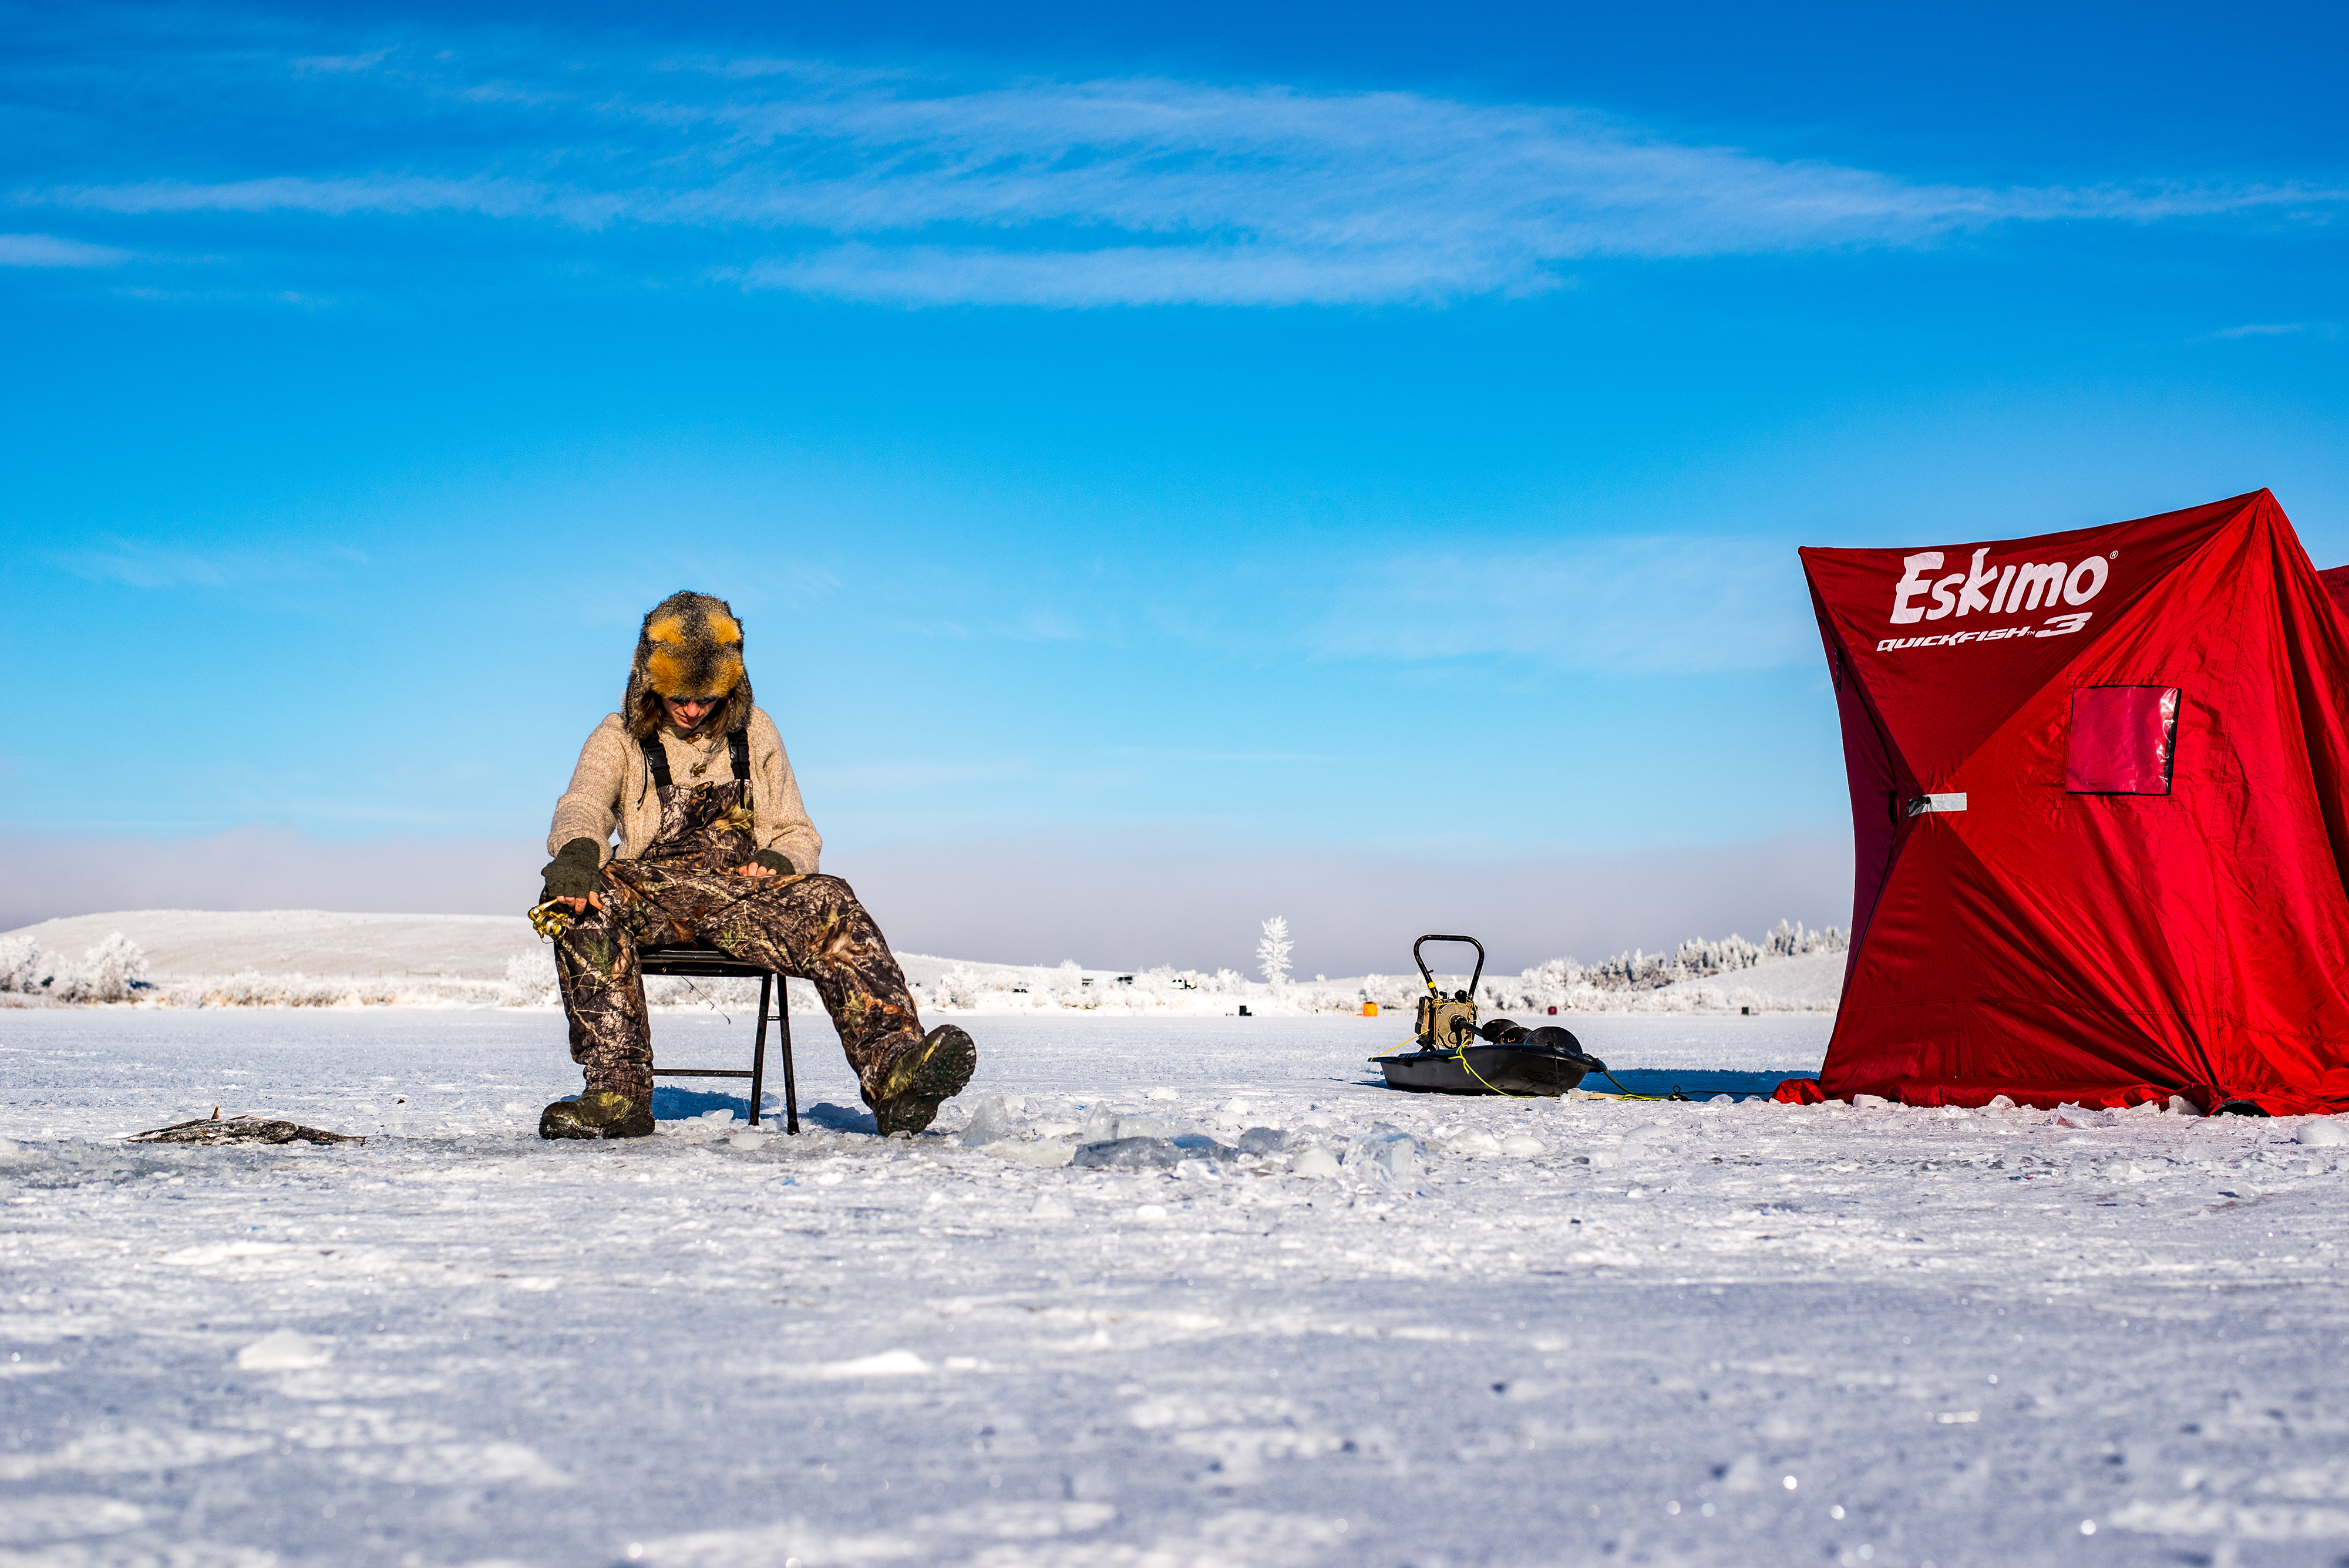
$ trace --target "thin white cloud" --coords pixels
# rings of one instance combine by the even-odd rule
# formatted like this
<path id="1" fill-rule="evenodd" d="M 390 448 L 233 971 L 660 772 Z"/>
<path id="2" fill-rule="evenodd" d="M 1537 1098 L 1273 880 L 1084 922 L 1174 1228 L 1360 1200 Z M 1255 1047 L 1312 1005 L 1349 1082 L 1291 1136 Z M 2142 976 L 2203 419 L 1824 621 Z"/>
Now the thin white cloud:
<path id="1" fill-rule="evenodd" d="M 254 213 L 296 212 L 337 217 L 361 214 L 403 216 L 448 212 L 473 213 L 494 217 L 555 217 L 590 227 L 608 218 L 617 206 L 613 197 L 551 190 L 533 182 L 482 178 L 417 178 L 402 176 L 359 176 L 317 179 L 288 175 L 212 183 L 159 181 L 58 190 L 49 194 L 53 200 L 73 207 L 127 214 L 206 213 Z"/>
<path id="2" fill-rule="evenodd" d="M 409 219 L 451 213 L 590 234 L 625 228 L 673 238 L 665 262 L 740 286 L 895 303 L 1070 306 L 1381 302 L 1543 293 L 1579 263 L 1915 245 L 1999 223 L 2323 213 L 2345 198 L 2329 186 L 2116 185 L 2078 189 L 2001 189 L 1907 181 L 1892 173 L 1684 141 L 1577 109 L 1468 102 L 1403 92 L 1344 93 L 1143 78 L 967 83 L 764 57 L 644 61 L 565 53 L 561 72 L 478 45 L 307 53 L 250 82 L 249 93 L 290 132 L 255 144 L 295 146 L 315 97 L 288 84 L 326 69 L 365 100 L 383 143 L 372 157 L 348 135 L 322 139 L 343 166 L 225 171 L 216 179 L 136 177 L 16 192 L 16 202 L 151 218 L 202 213 Z"/>
<path id="3" fill-rule="evenodd" d="M 44 234 L 0 234 L 0 266 L 82 268 L 117 265 L 131 259 L 131 253 L 113 247 L 93 244 Z"/>
<path id="4" fill-rule="evenodd" d="M 391 51 L 386 47 L 360 54 L 351 55 L 300 57 L 289 62 L 296 70 L 329 74 L 344 74 L 367 71 L 381 64 L 388 57 Z"/>
<path id="5" fill-rule="evenodd" d="M 925 306 L 968 304 L 1075 307 L 1175 304 L 1264 305 L 1371 303 L 1485 294 L 1530 295 L 1558 287 L 1563 280 L 1550 273 L 1472 254 L 1443 257 L 1409 246 L 1331 251 L 1264 244 L 1121 246 L 1080 251 L 883 246 L 856 242 L 793 259 L 764 261 L 730 274 L 750 288 L 782 289 L 855 301 Z"/>
<path id="6" fill-rule="evenodd" d="M 1813 656 L 1799 577 L 1789 549 L 1739 540 L 1703 538 L 1606 539 L 1545 548 L 1503 548 L 1392 556 L 1359 568 L 1335 598 L 1344 608 L 1327 612 L 1309 631 L 1308 645 L 1319 657 L 1414 662 L 1498 658 L 1590 670 L 1688 672 L 1775 667 Z"/>
<path id="7" fill-rule="evenodd" d="M 222 588 L 254 583 L 316 580 L 334 576 L 339 567 L 366 564 L 365 556 L 341 546 L 281 551 L 228 550 L 207 552 L 130 539 L 106 538 L 74 550 L 49 553 L 47 558 L 55 566 L 85 579 L 114 582 L 140 589 Z"/>
<path id="8" fill-rule="evenodd" d="M 2306 332 L 2309 327 L 2304 323 L 2289 323 L 2285 324 L 2248 324 L 2221 329 L 2212 335 L 2215 338 L 2226 339 L 2294 335 Z"/>

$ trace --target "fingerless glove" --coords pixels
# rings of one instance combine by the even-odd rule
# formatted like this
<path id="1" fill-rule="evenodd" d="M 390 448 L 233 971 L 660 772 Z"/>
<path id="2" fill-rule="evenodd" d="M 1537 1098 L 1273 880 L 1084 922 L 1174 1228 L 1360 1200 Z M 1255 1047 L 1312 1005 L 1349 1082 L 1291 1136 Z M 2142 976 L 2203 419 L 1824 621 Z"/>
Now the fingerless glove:
<path id="1" fill-rule="evenodd" d="M 546 898 L 584 898 L 595 891 L 602 856 L 602 847 L 592 838 L 582 836 L 569 840 L 543 869 Z"/>
<path id="2" fill-rule="evenodd" d="M 769 869 L 780 875 L 789 876 L 796 874 L 792 861 L 779 852 L 771 849 L 761 849 L 751 857 L 752 863 Z"/>

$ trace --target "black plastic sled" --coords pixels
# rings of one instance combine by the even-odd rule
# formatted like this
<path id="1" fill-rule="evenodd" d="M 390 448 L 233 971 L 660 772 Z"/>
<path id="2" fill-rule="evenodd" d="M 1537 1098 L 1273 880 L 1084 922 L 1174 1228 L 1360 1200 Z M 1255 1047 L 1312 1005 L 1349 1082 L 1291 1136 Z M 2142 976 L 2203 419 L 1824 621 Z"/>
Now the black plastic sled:
<path id="1" fill-rule="evenodd" d="M 1584 1054 L 1572 1033 L 1551 1025 L 1529 1032 L 1501 1019 L 1485 1027 L 1494 1034 L 1514 1030 L 1516 1038 L 1506 1043 L 1469 1044 L 1454 1050 L 1431 1046 L 1371 1058 L 1382 1069 L 1388 1086 L 1414 1093 L 1557 1096 L 1578 1086 L 1590 1071 L 1604 1071 L 1604 1064 Z"/>
<path id="2" fill-rule="evenodd" d="M 1418 1002 L 1413 1050 L 1371 1057 L 1381 1067 L 1389 1086 L 1409 1092 L 1554 1097 L 1577 1087 L 1588 1073 L 1605 1071 L 1605 1064 L 1584 1054 L 1573 1033 L 1560 1026 L 1544 1026 L 1530 1031 L 1508 1019 L 1495 1019 L 1478 1026 L 1475 996 L 1485 953 L 1477 938 L 1463 935 L 1429 934 L 1413 942 L 1413 956 L 1426 988 Z M 1468 986 L 1445 995 L 1422 953 L 1429 941 L 1459 943 L 1475 947 L 1477 961 Z"/>

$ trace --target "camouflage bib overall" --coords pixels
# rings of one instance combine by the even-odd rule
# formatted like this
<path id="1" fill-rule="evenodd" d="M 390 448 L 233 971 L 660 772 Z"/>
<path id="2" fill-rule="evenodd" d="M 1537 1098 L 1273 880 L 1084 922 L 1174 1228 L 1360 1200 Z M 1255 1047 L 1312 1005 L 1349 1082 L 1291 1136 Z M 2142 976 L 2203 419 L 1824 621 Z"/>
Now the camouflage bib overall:
<path id="1" fill-rule="evenodd" d="M 664 751 L 657 740 L 642 742 L 660 812 L 660 828 L 636 865 L 686 862 L 713 873 L 730 873 L 750 863 L 757 848 L 752 831 L 747 734 L 738 732 L 728 737 L 731 777 L 717 784 L 675 784 Z"/>
<path id="2" fill-rule="evenodd" d="M 886 1079 L 889 1065 L 923 1033 L 900 968 L 871 918 L 844 881 L 823 875 L 743 876 L 756 851 L 746 735 L 728 737 L 732 777 L 712 784 L 678 784 L 657 738 L 641 742 L 661 811 L 659 834 L 639 857 L 607 861 L 599 877 L 603 906 L 574 918 L 554 943 L 573 1058 L 585 1069 L 585 1087 L 649 1100 L 653 1058 L 638 947 L 706 942 L 730 954 L 813 982 L 842 1039 L 844 1052 L 868 1096 Z"/>

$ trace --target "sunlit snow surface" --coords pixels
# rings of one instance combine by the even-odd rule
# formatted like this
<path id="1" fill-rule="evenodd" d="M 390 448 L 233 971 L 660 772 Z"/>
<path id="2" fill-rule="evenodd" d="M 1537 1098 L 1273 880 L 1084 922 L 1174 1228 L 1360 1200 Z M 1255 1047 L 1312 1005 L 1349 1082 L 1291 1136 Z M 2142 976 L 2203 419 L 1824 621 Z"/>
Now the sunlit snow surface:
<path id="1" fill-rule="evenodd" d="M 576 1085 L 554 1017 L 492 1012 L 48 1009 L 3 1012 L 5 1258 L 0 1258 L 0 1563 L 1289 1564 L 2330 1563 L 2349 1549 L 2349 1376 L 2344 1373 L 2337 1146 L 2300 1146 L 2292 1121 L 2001 1113 L 1415 1098 L 1375 1087 L 1361 1059 L 1397 1034 L 1392 1019 L 976 1020 L 982 1076 L 930 1137 L 874 1140 L 827 1029 L 802 1027 L 803 1136 L 740 1147 L 709 1119 L 612 1147 L 540 1143 L 538 1107 Z M 1231 1138 L 1254 1125 L 1319 1137 L 1335 1155 L 1381 1119 L 1420 1135 L 1431 1154 L 1410 1184 L 1254 1169 L 1107 1175 L 1008 1158 L 1035 1143 L 960 1147 L 967 1102 L 1017 1097 L 1019 1125 L 1064 1136 L 1102 1104 Z M 1627 1069 L 1813 1070 L 1826 1018 L 1576 1019 L 1590 1048 Z M 217 1105 L 370 1136 L 366 1147 L 180 1150 L 111 1140 Z M 684 1015 L 656 1023 L 665 1059 L 723 1066 L 740 1055 L 749 1022 Z M 1444 1154 L 1482 1134 L 1537 1139 L 1537 1154 Z M 663 1091 L 665 1115 L 720 1103 Z"/>

